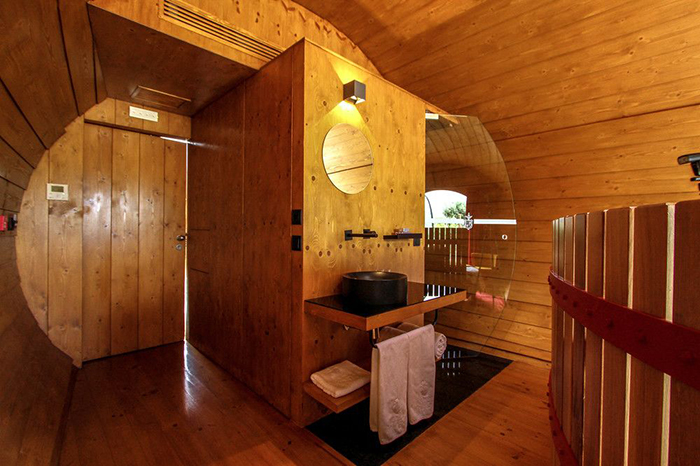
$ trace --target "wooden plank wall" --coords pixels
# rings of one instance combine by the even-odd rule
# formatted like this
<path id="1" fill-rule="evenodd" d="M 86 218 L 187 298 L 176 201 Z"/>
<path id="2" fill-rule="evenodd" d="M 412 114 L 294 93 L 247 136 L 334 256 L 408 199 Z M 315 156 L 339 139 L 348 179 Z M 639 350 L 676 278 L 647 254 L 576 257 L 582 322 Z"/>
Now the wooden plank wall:
<path id="1" fill-rule="evenodd" d="M 52 0 L 31 0 L 24 2 L 1 2 L 0 7 L 0 25 L 4 32 L 0 40 L 0 214 L 9 215 L 17 214 L 22 204 L 49 211 L 44 189 L 49 175 L 48 158 L 41 155 L 64 133 L 64 128 L 82 111 L 97 103 L 92 44 L 84 3 Z M 31 295 L 28 303 L 22 291 L 16 260 L 16 232 L 0 232 L 0 366 L 5 374 L 0 385 L 0 464 L 52 464 L 57 462 L 66 410 L 72 391 L 73 370 L 71 360 L 52 344 L 46 336 L 48 330 L 47 293 Z M 36 259 L 47 261 L 49 244 L 45 232 L 48 218 L 45 214 L 41 220 L 27 215 L 19 230 L 37 232 L 30 242 Z M 36 274 L 24 279 L 31 286 L 44 286 L 49 282 L 48 269 L 36 268 Z M 34 184 L 43 188 L 41 195 L 25 194 Z M 70 328 L 66 326 L 66 332 L 59 337 L 69 339 Z M 31 315 L 30 306 L 36 310 L 36 319 Z"/>
<path id="2" fill-rule="evenodd" d="M 188 339 L 194 346 L 223 367 L 286 415 L 290 415 L 291 346 L 292 342 L 291 280 L 291 139 L 293 50 L 289 50 L 220 99 L 194 116 L 192 135 L 198 144 L 191 149 L 189 172 L 189 326 Z"/>
<path id="3" fill-rule="evenodd" d="M 690 57 L 699 44 L 692 23 L 699 13 L 696 1 L 665 1 L 655 4 L 654 15 L 630 1 L 592 2 L 575 6 L 558 2 L 536 2 L 527 6 L 522 16 L 510 16 L 513 6 L 504 8 L 506 22 L 498 25 L 498 31 L 514 31 L 517 23 L 538 24 L 524 37 L 499 33 L 499 41 L 464 60 L 452 61 L 453 69 L 440 68 L 445 78 L 466 68 L 470 74 L 460 74 L 459 92 L 451 83 L 441 89 L 441 79 L 422 70 L 416 79 L 404 78 L 406 72 L 415 71 L 422 61 L 386 74 L 411 91 L 453 112 L 478 116 L 492 136 L 505 161 L 512 187 L 518 224 L 517 254 L 535 273 L 513 277 L 524 282 L 527 307 L 531 308 L 546 288 L 546 268 L 550 260 L 548 244 L 551 239 L 544 222 L 565 214 L 609 208 L 697 198 L 697 187 L 688 181 L 690 170 L 675 163 L 678 155 L 697 151 L 700 141 L 698 121 L 697 68 Z M 464 42 L 467 49 L 494 31 L 487 27 Z M 383 72 L 382 62 L 366 50 Z M 556 25 L 546 18 L 556 18 Z"/>
<path id="4" fill-rule="evenodd" d="M 447 111 L 479 118 L 492 136 L 505 161 L 512 186 L 518 223 L 518 254 L 533 272 L 523 277 L 527 303 L 534 306 L 546 287 L 546 269 L 551 262 L 549 221 L 560 216 L 610 208 L 695 199 L 698 187 L 688 181 L 690 169 L 676 166 L 676 156 L 697 151 L 700 144 L 700 105 L 698 55 L 700 40 L 696 27 L 700 18 L 700 7 L 696 0 L 658 0 L 648 9 L 633 0 L 594 0 L 583 2 L 536 0 L 524 2 L 498 1 L 453 2 L 448 0 L 406 2 L 395 0 L 338 9 L 325 0 L 298 0 L 302 4 L 331 21 L 359 45 L 386 78 Z"/>
<path id="5" fill-rule="evenodd" d="M 578 339 L 584 332 L 555 332 L 553 344 L 557 349 L 553 363 L 552 386 L 558 416 L 562 421 L 564 432 L 581 465 L 617 465 L 621 464 L 672 465 L 692 464 L 699 452 L 697 441 L 698 430 L 695 419 L 700 408 L 698 391 L 641 362 L 595 334 L 586 329 L 584 338 Z M 556 232 L 560 234 L 562 222 L 574 221 L 574 283 L 579 287 L 586 281 L 589 292 L 625 306 L 691 327 L 699 327 L 693 316 L 684 320 L 690 305 L 697 297 L 695 276 L 698 238 L 696 226 L 700 220 L 700 201 L 685 202 L 616 209 L 561 219 L 554 222 Z M 568 242 L 561 243 L 559 234 L 555 234 L 555 256 L 568 255 Z M 576 280 L 579 268 L 587 280 Z M 584 252 L 576 253 L 578 243 L 586 247 Z M 559 348 L 563 348 L 563 361 L 559 361 Z M 576 357 L 583 350 L 586 358 Z M 585 371 L 585 382 L 581 377 Z"/>
<path id="6" fill-rule="evenodd" d="M 411 241 L 383 241 L 381 237 L 392 232 L 394 228 L 409 228 L 414 232 L 422 232 L 424 224 L 425 110 L 423 102 L 383 79 L 309 42 L 305 47 L 304 94 L 304 128 L 298 121 L 294 129 L 303 131 L 303 190 L 303 300 L 340 292 L 342 273 L 360 270 L 391 270 L 407 274 L 411 281 L 422 281 L 424 277 L 424 247 L 413 247 Z M 301 348 L 302 371 L 296 373 L 293 383 L 299 390 L 314 372 L 346 359 L 359 363 L 370 357 L 370 347 L 366 334 L 322 319 L 302 314 L 302 302 L 297 302 L 294 310 L 302 321 Z M 370 142 L 374 162 L 372 177 L 367 188 L 358 194 L 348 195 L 335 188 L 326 174 L 322 160 L 323 140 L 330 129 L 338 123 L 348 123 L 360 129 Z M 293 402 L 296 409 L 294 420 L 307 425 L 325 412 L 318 403 L 303 393 L 298 393 Z M 372 96 L 361 105 L 353 106 L 343 102 L 342 84 L 354 79 L 364 82 Z M 342 231 L 350 229 L 357 232 L 365 228 L 375 230 L 380 238 L 344 241 Z"/>
<path id="7" fill-rule="evenodd" d="M 118 120 L 135 129 L 153 128 L 174 136 L 189 137 L 189 117 L 160 112 L 158 125 L 124 117 L 129 106 L 110 97 L 67 126 L 67 132 L 46 153 L 30 180 L 19 216 L 20 224 L 17 245 L 17 260 L 24 293 L 37 320 L 56 346 L 71 356 L 78 365 L 83 361 L 180 340 L 183 336 L 184 257 L 182 252 L 174 251 L 175 236 L 185 233 L 184 201 L 186 152 L 184 145 L 139 133 L 90 124 L 83 120 L 115 125 Z M 69 201 L 46 201 L 46 182 L 69 184 Z M 171 301 L 168 307 L 164 301 L 166 295 Z M 167 219 L 164 210 L 166 203 L 169 210 Z"/>

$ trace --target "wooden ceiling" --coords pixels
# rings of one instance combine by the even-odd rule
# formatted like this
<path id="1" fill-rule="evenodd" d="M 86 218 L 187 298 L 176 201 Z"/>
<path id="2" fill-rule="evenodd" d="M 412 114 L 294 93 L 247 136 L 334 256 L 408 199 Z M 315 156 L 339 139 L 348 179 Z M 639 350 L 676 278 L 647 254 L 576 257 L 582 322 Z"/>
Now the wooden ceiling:
<path id="1" fill-rule="evenodd" d="M 348 0 L 339 8 L 336 3 L 323 0 L 297 0 L 300 4 L 330 21 L 358 45 L 386 78 L 434 104 L 452 112 L 480 117 L 496 141 L 692 104 L 700 103 L 697 92 L 672 93 L 674 89 L 693 89 L 690 85 L 677 85 L 676 81 L 693 79 L 696 86 L 700 72 L 694 59 L 700 38 L 696 32 L 699 16 L 699 2 L 688 0 L 655 2 L 653 14 L 634 1 L 624 0 L 575 2 L 543 0 L 385 0 Z M 654 91 L 645 93 L 639 89 L 655 86 Z"/>
<path id="2" fill-rule="evenodd" d="M 89 10 L 93 34 L 98 52 L 108 95 L 126 101 L 134 101 L 157 108 L 187 115 L 193 114 L 255 72 L 253 68 L 248 67 L 211 52 L 144 26 L 97 7 L 90 5 Z M 156 90 L 146 92 L 142 89 Z"/>

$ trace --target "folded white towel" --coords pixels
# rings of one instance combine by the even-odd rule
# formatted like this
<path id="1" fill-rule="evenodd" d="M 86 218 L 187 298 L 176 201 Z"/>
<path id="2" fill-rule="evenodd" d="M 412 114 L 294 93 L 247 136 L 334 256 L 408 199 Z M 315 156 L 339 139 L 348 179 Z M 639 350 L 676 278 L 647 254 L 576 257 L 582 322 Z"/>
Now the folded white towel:
<path id="1" fill-rule="evenodd" d="M 378 343 L 372 352 L 371 388 L 370 393 L 370 429 L 378 434 L 380 442 L 383 445 L 391 442 L 405 433 L 407 429 L 407 392 L 408 374 L 409 340 L 408 334 L 402 334 Z"/>
<path id="2" fill-rule="evenodd" d="M 370 373 L 366 370 L 361 368 L 349 361 L 346 360 L 342 362 L 317 372 L 311 375 L 311 381 L 322 390 L 329 395 L 335 398 L 344 396 L 360 388 L 370 382 Z"/>
<path id="3" fill-rule="evenodd" d="M 432 417 L 434 409 L 434 403 L 436 368 L 434 354 L 434 327 L 430 324 L 404 334 L 409 337 L 408 378 L 407 384 L 408 392 L 407 399 L 408 419 L 412 426 L 422 420 Z"/>
<path id="4" fill-rule="evenodd" d="M 444 353 L 446 349 L 447 345 L 447 339 L 445 335 L 438 332 L 434 332 L 435 338 L 434 337 L 435 349 L 435 359 L 440 359 Z M 408 332 L 416 329 L 420 327 L 411 323 L 405 322 L 398 326 L 398 329 L 402 331 Z"/>

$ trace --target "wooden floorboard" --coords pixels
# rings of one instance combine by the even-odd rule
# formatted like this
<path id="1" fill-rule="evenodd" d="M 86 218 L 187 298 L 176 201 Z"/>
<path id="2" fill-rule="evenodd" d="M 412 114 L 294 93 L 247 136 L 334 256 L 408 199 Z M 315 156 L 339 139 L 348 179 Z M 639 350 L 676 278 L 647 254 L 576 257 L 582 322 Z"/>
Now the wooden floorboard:
<path id="1" fill-rule="evenodd" d="M 317 465 L 350 464 L 329 447 L 305 430 L 298 427 L 187 343 L 169 345 L 86 363 L 78 376 L 60 462 L 61 466 L 176 465 Z M 515 362 L 387 462 L 392 465 L 459 464 L 479 465 L 546 465 L 550 463 L 551 451 L 546 401 L 547 370 L 520 362 Z"/>
<path id="2" fill-rule="evenodd" d="M 498 375 L 388 461 L 387 465 L 494 465 L 545 466 L 551 464 L 552 445 L 549 427 L 546 387 L 548 370 L 517 361 L 512 363 Z"/>
<path id="3" fill-rule="evenodd" d="M 87 363 L 80 372 L 72 405 L 61 460 L 61 466 L 126 465 L 242 465 L 315 464 L 320 465 L 347 464 L 334 452 L 305 430 L 299 428 L 188 344 L 177 343 L 165 346 Z"/>

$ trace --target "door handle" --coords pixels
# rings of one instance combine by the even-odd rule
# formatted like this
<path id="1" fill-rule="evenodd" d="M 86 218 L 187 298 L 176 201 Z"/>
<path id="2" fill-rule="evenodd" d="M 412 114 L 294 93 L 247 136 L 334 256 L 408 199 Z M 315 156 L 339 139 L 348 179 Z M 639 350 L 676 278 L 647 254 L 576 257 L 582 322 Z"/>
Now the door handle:
<path id="1" fill-rule="evenodd" d="M 186 239 L 186 235 L 180 235 L 176 237 L 176 240 L 179 241 L 185 241 Z"/>

